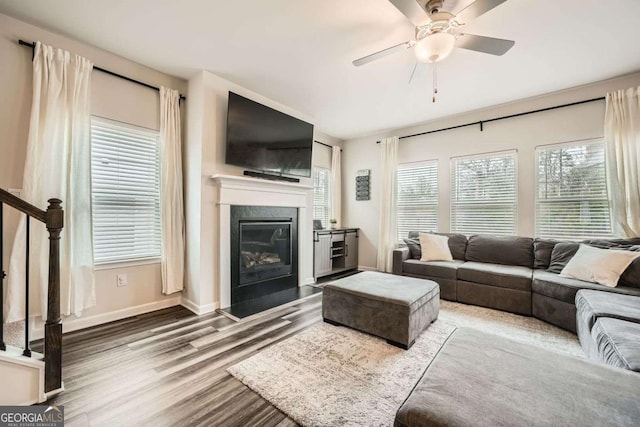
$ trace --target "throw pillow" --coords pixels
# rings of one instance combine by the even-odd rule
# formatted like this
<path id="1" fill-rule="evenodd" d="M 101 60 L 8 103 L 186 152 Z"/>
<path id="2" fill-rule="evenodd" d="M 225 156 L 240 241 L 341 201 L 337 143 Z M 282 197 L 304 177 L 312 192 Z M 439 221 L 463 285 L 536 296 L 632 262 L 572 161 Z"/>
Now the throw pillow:
<path id="1" fill-rule="evenodd" d="M 560 242 L 555 245 L 551 253 L 550 265 L 546 271 L 553 273 L 560 274 L 563 269 L 567 264 L 573 257 L 579 248 L 579 244 L 574 242 Z"/>
<path id="2" fill-rule="evenodd" d="M 420 242 L 418 238 L 405 238 L 403 240 L 410 252 L 410 258 L 413 259 L 419 260 L 421 257 L 421 251 Z"/>
<path id="3" fill-rule="evenodd" d="M 580 244 L 579 248 L 574 256 L 563 269 L 560 275 L 564 277 L 568 277 L 590 282 L 597 283 L 611 287 L 616 287 L 620 276 L 633 260 L 640 257 L 640 253 L 623 250 L 595 248 L 584 244 Z"/>
<path id="4" fill-rule="evenodd" d="M 451 252 L 454 259 L 464 260 L 467 247 L 467 242 L 468 240 L 466 236 L 462 234 L 452 233 L 440 233 L 432 231 L 411 231 L 407 234 L 409 239 L 419 239 L 419 233 L 426 233 L 449 237 L 449 247 Z M 420 259 L 419 255 L 416 259 Z"/>
<path id="5" fill-rule="evenodd" d="M 434 234 L 420 233 L 419 238 L 421 249 L 421 261 L 454 261 L 448 243 L 450 237 L 436 235 Z"/>
<path id="6" fill-rule="evenodd" d="M 533 243 L 534 251 L 534 269 L 545 269 L 549 268 L 550 264 L 552 251 L 555 246 L 559 242 L 555 240 L 548 240 L 536 238 Z"/>
<path id="7" fill-rule="evenodd" d="M 634 260 L 632 262 L 622 274 L 618 283 L 619 285 L 640 288 L 640 256 Z M 628 250 L 640 253 L 640 245 L 636 245 L 629 248 Z"/>

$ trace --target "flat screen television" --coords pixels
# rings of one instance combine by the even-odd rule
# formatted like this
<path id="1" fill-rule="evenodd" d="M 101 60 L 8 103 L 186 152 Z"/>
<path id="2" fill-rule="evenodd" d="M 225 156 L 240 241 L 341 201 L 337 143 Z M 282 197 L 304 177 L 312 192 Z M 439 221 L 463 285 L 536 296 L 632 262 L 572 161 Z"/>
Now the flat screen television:
<path id="1" fill-rule="evenodd" d="M 313 136 L 313 125 L 229 91 L 225 163 L 275 175 L 302 177 L 311 177 L 311 171 Z"/>

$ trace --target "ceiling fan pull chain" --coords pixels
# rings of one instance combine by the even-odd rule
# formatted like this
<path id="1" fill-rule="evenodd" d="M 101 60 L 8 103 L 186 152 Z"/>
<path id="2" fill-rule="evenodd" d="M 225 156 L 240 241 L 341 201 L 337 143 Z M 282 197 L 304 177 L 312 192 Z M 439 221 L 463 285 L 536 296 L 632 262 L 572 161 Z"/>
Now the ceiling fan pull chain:
<path id="1" fill-rule="evenodd" d="M 436 63 L 433 63 L 433 91 L 432 102 L 435 103 L 436 101 L 436 94 L 438 93 L 437 88 L 437 67 Z"/>

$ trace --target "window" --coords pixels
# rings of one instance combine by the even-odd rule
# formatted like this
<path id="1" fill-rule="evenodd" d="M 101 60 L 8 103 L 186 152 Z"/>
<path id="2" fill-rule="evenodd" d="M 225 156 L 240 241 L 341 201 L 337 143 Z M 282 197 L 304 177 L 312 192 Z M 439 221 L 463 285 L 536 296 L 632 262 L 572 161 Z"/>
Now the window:
<path id="1" fill-rule="evenodd" d="M 132 126 L 99 118 L 93 116 L 91 124 L 92 165 L 92 207 L 94 250 L 94 260 L 96 264 L 112 262 L 157 258 L 161 256 L 160 189 L 159 136 L 157 131 Z"/>
<path id="2" fill-rule="evenodd" d="M 516 151 L 510 151 L 478 156 L 452 159 L 451 172 L 451 226 L 452 232 L 466 234 L 479 234 L 512 235 L 516 234 L 517 224 L 517 192 Z"/>
<path id="3" fill-rule="evenodd" d="M 313 174 L 314 189 L 313 210 L 313 220 L 321 220 L 324 228 L 329 228 L 330 210 L 330 201 L 331 197 L 330 192 L 330 184 L 331 174 L 329 169 L 319 167 L 315 167 Z"/>
<path id="4" fill-rule="evenodd" d="M 397 173 L 397 230 L 399 241 L 407 237 L 409 231 L 437 231 L 438 211 L 438 161 L 431 161 L 418 164 L 414 163 L 403 165 L 399 165 Z"/>
<path id="5" fill-rule="evenodd" d="M 536 236 L 545 238 L 580 239 L 604 237 L 611 237 L 611 231 L 605 171 L 604 142 L 600 141 L 583 142 L 540 147 L 536 151 L 537 178 L 536 183 Z"/>

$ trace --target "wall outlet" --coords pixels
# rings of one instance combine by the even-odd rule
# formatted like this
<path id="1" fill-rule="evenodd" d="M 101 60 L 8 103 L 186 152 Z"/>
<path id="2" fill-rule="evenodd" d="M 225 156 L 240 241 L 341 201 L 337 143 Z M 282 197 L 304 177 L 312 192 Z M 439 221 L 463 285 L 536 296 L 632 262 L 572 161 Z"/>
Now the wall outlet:
<path id="1" fill-rule="evenodd" d="M 128 285 L 127 276 L 126 274 L 117 274 L 117 287 L 123 287 Z"/>

